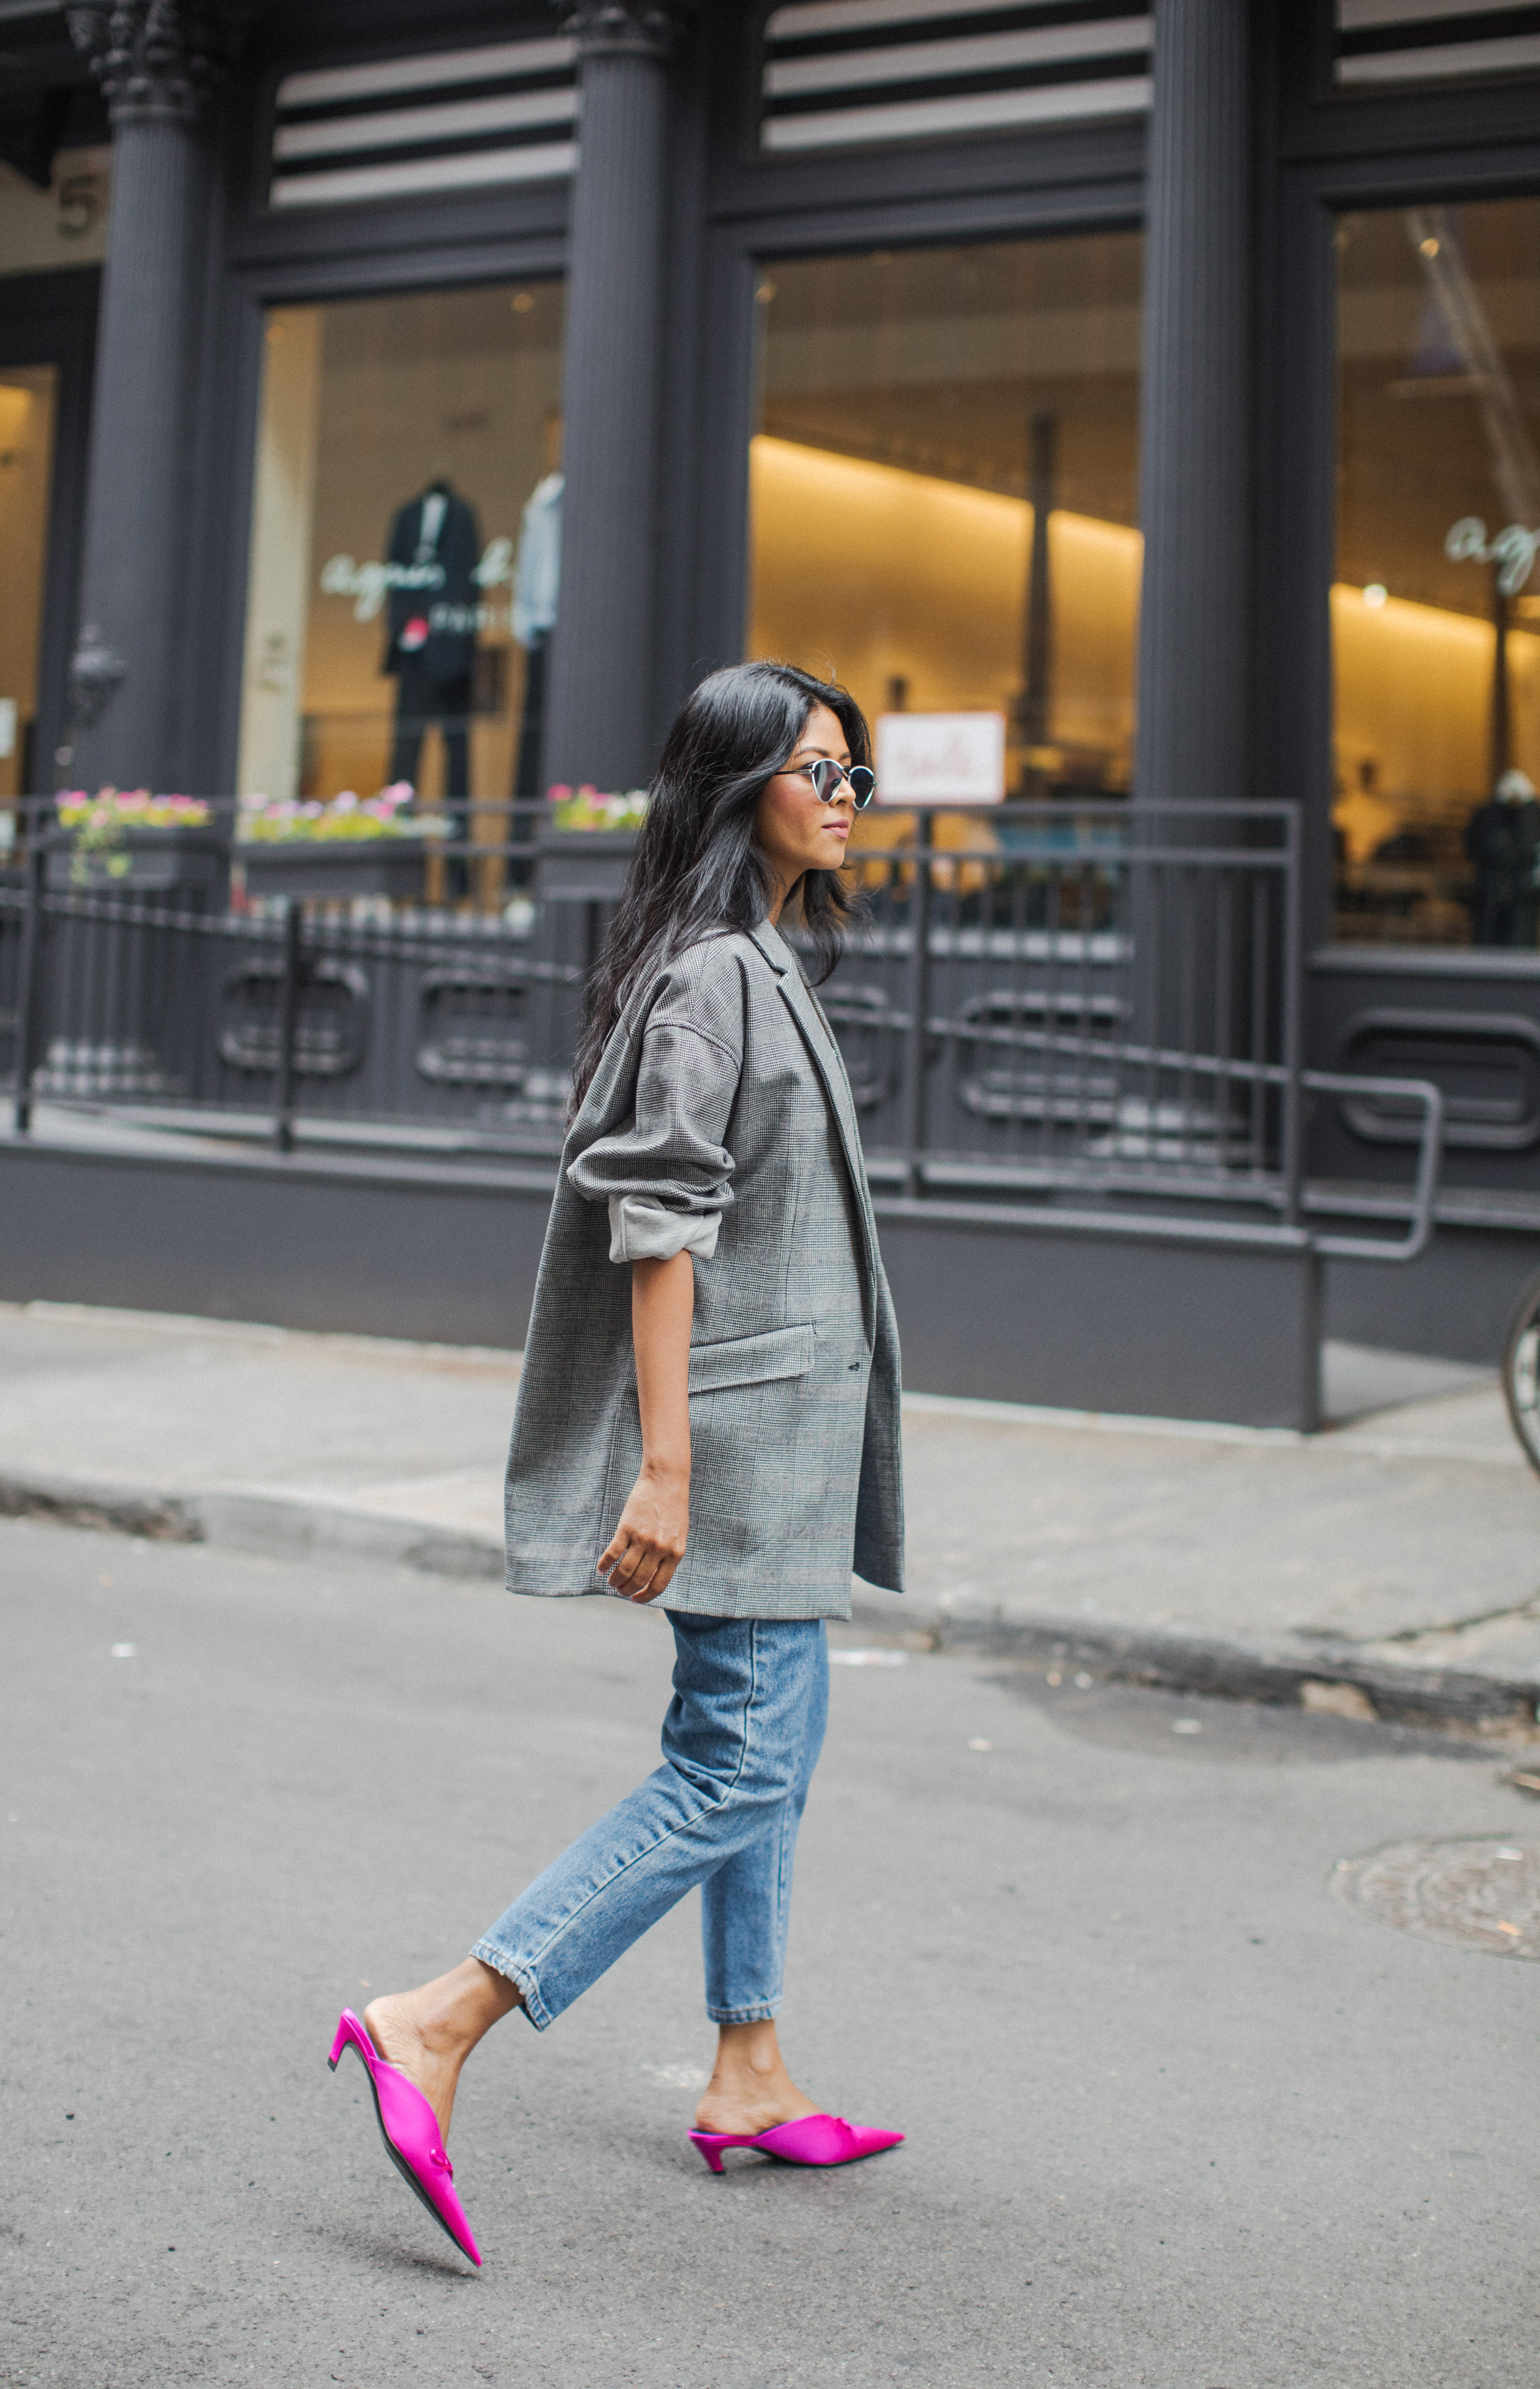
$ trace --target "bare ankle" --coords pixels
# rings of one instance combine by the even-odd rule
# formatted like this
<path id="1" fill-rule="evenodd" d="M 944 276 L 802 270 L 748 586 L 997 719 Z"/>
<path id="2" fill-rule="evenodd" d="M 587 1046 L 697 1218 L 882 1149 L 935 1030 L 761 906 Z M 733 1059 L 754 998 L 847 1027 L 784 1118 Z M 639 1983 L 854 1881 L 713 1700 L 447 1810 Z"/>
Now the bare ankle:
<path id="1" fill-rule="evenodd" d="M 515 1985 L 477 1960 L 469 1960 L 451 1973 L 412 1991 L 375 1999 L 364 2012 L 364 2023 L 378 2046 L 375 2022 L 389 2038 L 412 2041 L 427 2055 L 457 2066 L 496 2021 L 523 2001 Z"/>
<path id="2" fill-rule="evenodd" d="M 737 2079 L 754 2083 L 765 2083 L 785 2076 L 785 2069 L 773 2020 L 761 2020 L 751 2023 L 720 2025 L 712 2081 Z"/>

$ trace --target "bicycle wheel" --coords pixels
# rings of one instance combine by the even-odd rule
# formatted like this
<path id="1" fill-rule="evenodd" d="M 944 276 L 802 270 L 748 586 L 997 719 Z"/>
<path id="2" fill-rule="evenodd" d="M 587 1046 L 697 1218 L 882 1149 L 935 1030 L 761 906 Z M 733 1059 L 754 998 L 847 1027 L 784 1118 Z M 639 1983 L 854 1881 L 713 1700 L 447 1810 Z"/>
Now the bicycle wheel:
<path id="1" fill-rule="evenodd" d="M 1503 1361 L 1503 1390 L 1510 1422 L 1531 1466 L 1540 1473 L 1540 1276 L 1538 1272 L 1524 1287 L 1509 1326 Z"/>

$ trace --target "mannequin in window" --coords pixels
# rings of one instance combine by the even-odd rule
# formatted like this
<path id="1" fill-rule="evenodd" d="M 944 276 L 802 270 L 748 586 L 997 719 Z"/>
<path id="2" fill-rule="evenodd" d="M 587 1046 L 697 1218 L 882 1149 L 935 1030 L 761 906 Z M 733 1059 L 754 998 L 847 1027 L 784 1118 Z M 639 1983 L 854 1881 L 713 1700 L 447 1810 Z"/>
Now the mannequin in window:
<path id="1" fill-rule="evenodd" d="M 1379 791 L 1380 765 L 1376 758 L 1366 756 L 1359 759 L 1352 786 L 1340 790 L 1333 804 L 1331 817 L 1334 833 L 1342 839 L 1344 861 L 1355 865 L 1368 862 L 1386 840 L 1395 835 L 1402 820 L 1398 809 Z"/>
<path id="2" fill-rule="evenodd" d="M 1475 870 L 1471 908 L 1473 942 L 1480 947 L 1534 949 L 1540 913 L 1540 801 L 1534 783 L 1521 770 L 1509 769 L 1498 777 L 1492 797 L 1470 813 L 1465 832 L 1465 850 Z"/>
<path id="3" fill-rule="evenodd" d="M 437 722 L 444 748 L 444 805 L 453 842 L 463 844 L 468 839 L 469 739 L 479 593 L 475 575 L 480 554 L 479 527 L 474 510 L 440 474 L 421 493 L 398 509 L 390 527 L 387 559 L 401 575 L 389 587 L 386 646 L 381 670 L 397 680 L 395 731 L 389 773 L 391 781 L 417 782 L 424 733 Z M 446 892 L 452 901 L 466 892 L 469 875 L 463 857 L 446 860 Z"/>

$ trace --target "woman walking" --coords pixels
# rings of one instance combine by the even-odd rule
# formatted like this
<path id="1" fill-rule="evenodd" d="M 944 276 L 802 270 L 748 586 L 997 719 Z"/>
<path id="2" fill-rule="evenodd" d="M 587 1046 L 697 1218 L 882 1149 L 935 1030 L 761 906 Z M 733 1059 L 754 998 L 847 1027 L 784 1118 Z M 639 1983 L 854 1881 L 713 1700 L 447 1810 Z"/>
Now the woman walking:
<path id="1" fill-rule="evenodd" d="M 874 1228 L 853 1101 L 834 1037 L 780 925 L 791 906 L 825 977 L 837 958 L 850 901 L 839 877 L 854 812 L 873 793 L 867 723 L 846 692 L 786 666 L 750 664 L 717 672 L 688 701 L 667 742 L 623 901 L 592 981 L 575 1073 L 574 1112 L 541 1258 L 512 1437 L 506 1497 L 508 1589 L 536 1596 L 603 1592 L 665 1606 L 677 1651 L 660 1769 L 547 1868 L 448 1975 L 341 2018 L 330 2063 L 350 2043 L 367 2065 L 388 2153 L 432 2214 L 474 2262 L 480 2263 L 444 2150 L 461 2065 L 491 2025 L 515 2006 L 542 2030 L 688 1890 L 701 1886 L 706 2006 L 719 2042 L 691 2139 L 717 2172 L 725 2148 L 751 2146 L 800 2164 L 838 2165 L 901 2140 L 822 2113 L 787 2074 L 777 2038 L 795 1836 L 824 1733 L 828 1683 L 825 1619 L 849 1616 L 851 1575 L 902 1590 L 897 1337 Z"/>

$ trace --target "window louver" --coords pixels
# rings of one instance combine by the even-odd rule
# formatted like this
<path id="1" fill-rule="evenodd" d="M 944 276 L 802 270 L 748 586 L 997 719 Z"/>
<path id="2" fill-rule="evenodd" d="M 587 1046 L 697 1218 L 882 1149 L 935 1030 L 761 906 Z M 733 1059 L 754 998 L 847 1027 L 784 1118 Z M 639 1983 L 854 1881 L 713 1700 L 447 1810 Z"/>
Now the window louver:
<path id="1" fill-rule="evenodd" d="M 1356 87 L 1493 75 L 1540 68 L 1540 7 L 1531 0 L 1337 0 L 1337 47 L 1334 77 L 1340 85 Z"/>
<path id="2" fill-rule="evenodd" d="M 761 147 L 774 152 L 807 151 L 868 142 L 933 139 L 983 131 L 1074 121 L 1145 111 L 1151 104 L 1152 18 L 1143 0 L 797 0 L 772 12 L 765 34 Z"/>
<path id="3" fill-rule="evenodd" d="M 470 189 L 569 175 L 575 164 L 577 102 L 575 45 L 566 38 L 507 43 L 289 74 L 277 88 L 269 198 L 274 208 L 329 205 Z"/>

